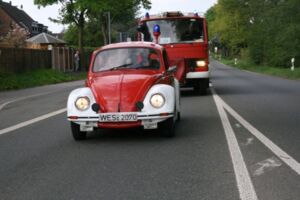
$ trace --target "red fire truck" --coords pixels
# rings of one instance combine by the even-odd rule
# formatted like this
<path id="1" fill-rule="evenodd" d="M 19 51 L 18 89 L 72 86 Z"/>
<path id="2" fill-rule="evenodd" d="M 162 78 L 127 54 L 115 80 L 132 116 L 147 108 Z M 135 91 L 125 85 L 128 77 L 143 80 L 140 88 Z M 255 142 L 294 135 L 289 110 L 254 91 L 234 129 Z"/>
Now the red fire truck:
<path id="1" fill-rule="evenodd" d="M 207 89 L 209 86 L 209 66 L 208 43 L 208 35 L 206 22 L 205 18 L 200 16 L 196 13 L 188 14 L 184 14 L 181 12 L 166 12 L 159 15 L 150 15 L 146 12 L 146 16 L 139 21 L 138 30 L 138 41 L 153 41 L 164 46 L 169 56 L 169 66 L 176 65 L 177 69 L 176 76 L 179 80 L 181 84 L 181 87 L 193 87 L 195 91 L 202 93 L 206 93 Z"/>

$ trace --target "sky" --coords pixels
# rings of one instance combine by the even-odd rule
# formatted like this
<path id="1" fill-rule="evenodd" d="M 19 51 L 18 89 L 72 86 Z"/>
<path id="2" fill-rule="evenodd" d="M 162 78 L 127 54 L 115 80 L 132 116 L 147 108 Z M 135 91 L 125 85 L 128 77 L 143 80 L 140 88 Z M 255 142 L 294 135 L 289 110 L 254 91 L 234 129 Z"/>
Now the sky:
<path id="1" fill-rule="evenodd" d="M 60 6 L 58 3 L 58 5 L 48 6 L 44 8 L 40 6 L 40 10 L 36 5 L 33 4 L 33 0 L 2 0 L 5 2 L 11 1 L 13 6 L 18 6 L 19 9 L 22 4 L 23 6 L 23 10 L 36 21 L 43 24 L 48 27 L 48 30 L 54 33 L 58 33 L 62 31 L 65 26 L 58 24 L 52 22 L 48 19 L 49 17 L 53 18 L 57 18 L 59 14 L 59 10 Z M 150 0 L 152 3 L 152 8 L 148 12 L 152 14 L 160 13 L 164 11 L 173 11 L 192 12 L 205 13 L 207 9 L 208 9 L 216 3 L 217 3 L 217 0 Z M 144 14 L 146 11 L 142 9 L 139 13 Z"/>
<path id="2" fill-rule="evenodd" d="M 152 7 L 149 11 L 148 10 L 149 14 L 154 14 L 161 13 L 167 11 L 172 11 L 191 12 L 196 12 L 204 14 L 210 7 L 217 3 L 217 0 L 150 0 L 152 3 Z M 143 8 L 141 12 L 144 12 Z"/>

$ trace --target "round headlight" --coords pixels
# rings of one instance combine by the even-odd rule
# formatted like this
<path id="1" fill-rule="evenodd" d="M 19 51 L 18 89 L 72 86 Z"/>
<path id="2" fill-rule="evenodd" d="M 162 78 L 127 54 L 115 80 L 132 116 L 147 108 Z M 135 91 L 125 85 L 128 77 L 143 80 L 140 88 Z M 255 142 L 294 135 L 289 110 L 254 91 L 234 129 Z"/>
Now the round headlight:
<path id="1" fill-rule="evenodd" d="M 165 99 L 163 95 L 161 94 L 155 94 L 151 97 L 150 101 L 151 105 L 155 108 L 160 108 L 164 105 L 165 101 Z"/>
<path id="2" fill-rule="evenodd" d="M 75 105 L 78 110 L 83 111 L 88 109 L 90 105 L 90 101 L 88 97 L 80 97 L 75 101 Z"/>

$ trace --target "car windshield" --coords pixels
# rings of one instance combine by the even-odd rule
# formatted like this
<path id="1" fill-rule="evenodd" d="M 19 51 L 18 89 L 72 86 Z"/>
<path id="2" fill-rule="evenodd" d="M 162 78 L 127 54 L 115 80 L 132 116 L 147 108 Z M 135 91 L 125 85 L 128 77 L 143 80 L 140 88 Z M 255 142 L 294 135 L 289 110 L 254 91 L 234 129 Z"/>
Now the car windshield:
<path id="1" fill-rule="evenodd" d="M 159 25 L 161 34 L 159 38 L 159 44 L 178 43 L 200 42 L 204 42 L 203 21 L 202 19 L 188 18 L 184 18 L 182 19 L 168 19 L 156 20 L 146 21 L 144 25 L 145 26 L 145 30 L 143 33 L 144 41 L 154 41 L 153 28 L 155 25 Z"/>
<path id="2" fill-rule="evenodd" d="M 115 49 L 111 49 L 102 51 L 97 54 L 94 62 L 93 69 L 94 72 L 113 70 L 118 70 L 126 68 L 127 69 L 160 69 L 160 62 L 158 54 L 154 49 L 146 48 L 117 48 Z"/>

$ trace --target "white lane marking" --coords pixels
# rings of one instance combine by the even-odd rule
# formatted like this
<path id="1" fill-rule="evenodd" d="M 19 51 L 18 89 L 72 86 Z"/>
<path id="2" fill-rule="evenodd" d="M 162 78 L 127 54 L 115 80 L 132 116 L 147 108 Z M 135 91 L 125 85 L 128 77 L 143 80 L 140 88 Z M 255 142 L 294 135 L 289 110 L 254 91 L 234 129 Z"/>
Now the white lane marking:
<path id="1" fill-rule="evenodd" d="M 33 95 L 23 97 L 11 100 L 4 103 L 0 105 L 0 111 L 6 106 L 9 104 L 19 101 L 27 99 L 32 98 L 39 96 L 45 95 L 50 93 L 54 93 L 52 92 L 43 92 L 45 93 L 41 93 Z"/>
<path id="2" fill-rule="evenodd" d="M 16 130 L 24 127 L 38 122 L 54 116 L 60 114 L 64 112 L 68 109 L 64 108 L 44 115 L 38 117 L 21 123 L 15 125 L 4 129 L 0 130 L 0 135 Z"/>
<path id="3" fill-rule="evenodd" d="M 263 175 L 266 171 L 270 171 L 277 167 L 280 167 L 282 165 L 281 161 L 274 156 L 274 157 L 269 158 L 265 160 L 259 162 L 255 164 L 255 168 L 256 168 L 253 173 L 253 176 L 258 176 Z"/>
<path id="4" fill-rule="evenodd" d="M 269 139 L 265 136 L 258 130 L 243 118 L 227 104 L 221 99 L 220 99 L 225 109 L 240 123 L 253 135 L 268 148 L 278 157 L 292 169 L 299 175 L 300 175 L 300 164 L 293 158 L 279 147 Z"/>
<path id="5" fill-rule="evenodd" d="M 234 169 L 236 179 L 239 192 L 241 200 L 256 200 L 258 199 L 253 185 L 249 174 L 245 163 L 235 135 L 227 115 L 224 109 L 222 104 L 222 100 L 220 98 L 215 92 L 213 88 L 211 88 L 212 94 L 213 92 L 213 97 L 217 107 L 222 123 L 225 133 L 230 153 Z"/>
<path id="6" fill-rule="evenodd" d="M 7 102 L 6 102 L 0 105 L 0 111 L 7 105 L 13 102 L 14 101 L 9 101 Z"/>

